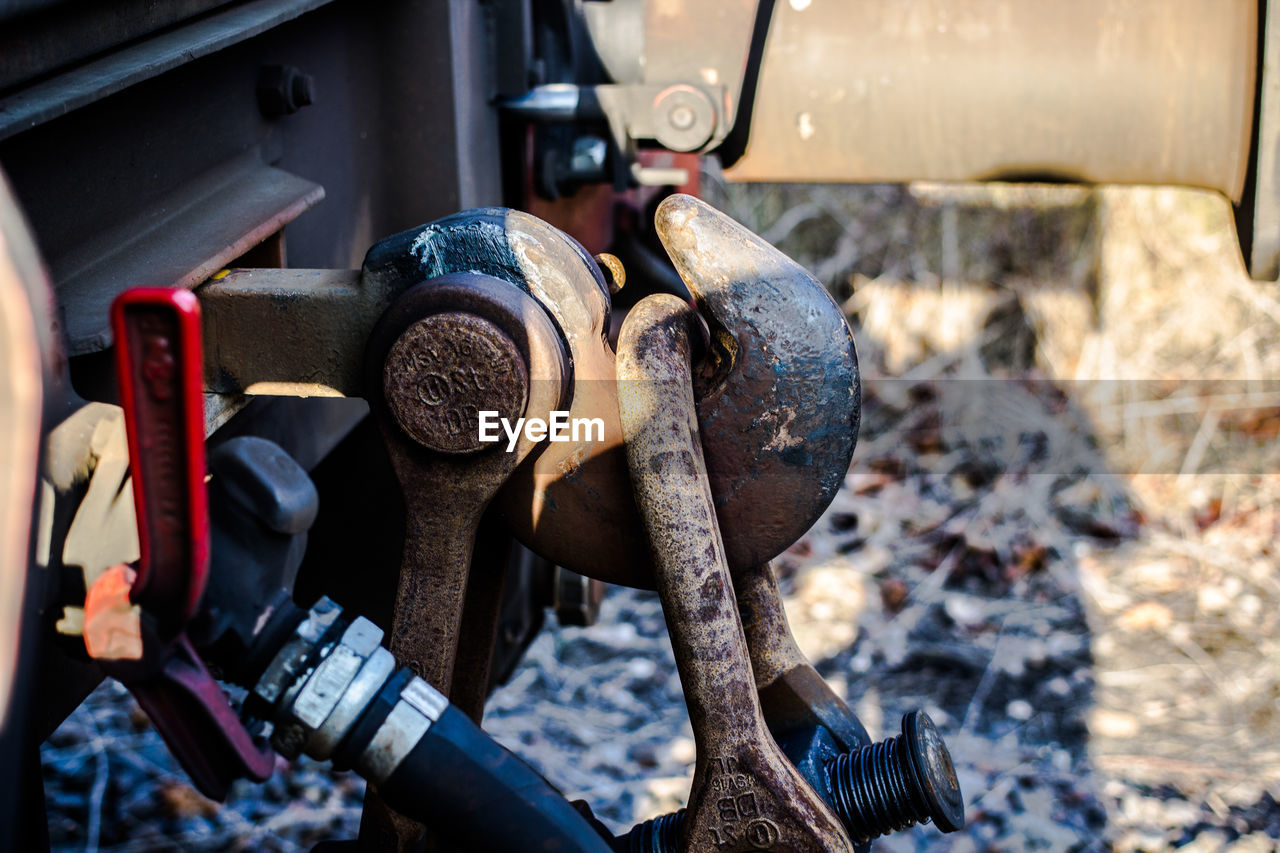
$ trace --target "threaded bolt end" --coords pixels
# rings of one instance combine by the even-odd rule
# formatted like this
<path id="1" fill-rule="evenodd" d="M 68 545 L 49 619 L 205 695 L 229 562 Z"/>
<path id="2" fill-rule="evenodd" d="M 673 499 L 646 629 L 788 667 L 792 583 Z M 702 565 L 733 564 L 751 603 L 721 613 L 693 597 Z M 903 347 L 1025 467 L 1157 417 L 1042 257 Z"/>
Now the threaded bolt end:
<path id="1" fill-rule="evenodd" d="M 875 838 L 931 820 L 942 833 L 958 831 L 964 823 L 963 800 L 951 755 L 931 719 L 920 709 L 904 715 L 901 735 L 831 759 L 825 768 L 830 796 L 828 801 L 855 844 L 863 844 Z M 676 853 L 685 809 L 643 822 L 615 841 L 615 849 L 632 853 Z"/>
<path id="2" fill-rule="evenodd" d="M 628 843 L 626 849 L 629 853 L 676 853 L 678 849 L 678 835 L 685 816 L 686 809 L 682 808 L 677 811 L 656 817 L 635 826 L 627 835 Z"/>
<path id="3" fill-rule="evenodd" d="M 826 765 L 832 797 L 831 804 L 855 843 L 860 843 L 931 820 L 944 832 L 953 831 L 963 825 L 963 804 L 951 759 L 931 720 L 922 710 L 903 716 L 903 734 L 835 758 Z"/>
<path id="4" fill-rule="evenodd" d="M 905 760 L 905 737 L 901 735 L 892 739 L 872 744 L 855 752 L 838 756 L 827 765 L 833 800 L 833 807 L 856 843 L 863 843 L 879 836 L 904 829 L 929 819 L 927 804 L 916 795 L 910 769 Z"/>

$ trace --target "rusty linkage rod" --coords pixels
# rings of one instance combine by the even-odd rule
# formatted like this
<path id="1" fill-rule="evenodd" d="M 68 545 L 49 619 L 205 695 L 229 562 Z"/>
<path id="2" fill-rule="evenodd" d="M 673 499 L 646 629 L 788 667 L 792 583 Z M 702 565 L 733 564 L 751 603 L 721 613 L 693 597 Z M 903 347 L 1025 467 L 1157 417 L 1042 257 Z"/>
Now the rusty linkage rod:
<path id="1" fill-rule="evenodd" d="M 813 668 L 793 640 L 769 559 L 822 512 L 844 476 L 856 439 L 861 400 L 856 355 L 844 317 L 825 290 L 805 270 L 738 224 L 693 198 L 673 195 L 658 208 L 658 233 L 706 319 L 672 297 L 649 297 L 624 322 L 617 361 L 619 412 L 631 477 L 699 748 L 689 809 L 642 824 L 617 841 L 633 852 L 713 849 L 844 850 L 886 833 L 932 819 L 945 832 L 963 823 L 963 804 L 951 759 L 934 725 L 921 710 L 904 716 L 902 735 L 874 745 L 856 717 Z M 770 550 L 741 548 L 743 529 L 774 529 Z M 744 457 L 757 460 L 747 477 L 741 478 Z M 705 344 L 695 360 L 691 341 Z"/>
<path id="2" fill-rule="evenodd" d="M 692 386 L 692 341 L 702 338 L 695 311 L 676 297 L 656 294 L 641 301 L 630 313 L 621 333 L 618 358 L 619 412 L 637 503 L 650 540 L 657 585 L 671 637 L 695 736 L 697 758 L 688 807 L 680 829 L 680 849 L 846 851 L 853 849 L 837 818 L 771 738 L 762 715 L 702 453 Z"/>
<path id="3" fill-rule="evenodd" d="M 378 322 L 370 338 L 365 364 L 370 402 L 406 503 L 406 533 L 389 649 L 415 673 L 478 721 L 482 712 L 501 597 L 501 578 L 471 576 L 471 560 L 480 521 L 492 498 L 533 447 L 523 438 L 514 452 L 480 442 L 476 426 L 479 410 L 493 410 L 512 420 L 527 414 L 544 418 L 561 403 L 569 364 L 552 322 L 533 297 L 508 282 L 485 275 L 455 272 L 431 278 L 404 291 Z M 393 849 L 411 849 L 423 827 L 385 811 L 375 796 L 367 797 L 362 835 Z M 458 661 L 470 653 L 467 678 L 454 679 Z"/>
<path id="4" fill-rule="evenodd" d="M 963 824 L 963 804 L 952 760 L 938 731 L 923 710 L 905 715 L 900 736 L 868 745 L 865 730 L 813 669 L 791 638 L 771 568 L 763 563 L 739 573 L 744 592 L 734 594 L 702 454 L 693 398 L 691 338 L 704 334 L 692 309 L 674 297 L 661 295 L 642 300 L 625 322 L 619 345 L 619 409 L 638 504 L 648 532 L 657 579 L 697 743 L 697 762 L 687 810 L 638 825 L 624 841 L 635 853 L 672 853 L 711 846 L 727 850 L 845 850 L 884 834 L 932 820 L 945 833 Z M 828 751 L 805 778 L 769 734 L 796 730 L 810 720 L 825 728 L 843 748 Z M 756 685 L 777 710 L 767 727 Z M 740 604 L 753 631 L 750 645 L 739 614 Z"/>
<path id="5" fill-rule="evenodd" d="M 755 563 L 742 568 L 731 566 L 740 616 L 746 636 L 756 686 L 769 730 L 779 743 L 793 733 L 821 726 L 830 733 L 841 752 L 853 752 L 872 742 L 860 721 L 815 669 L 798 646 L 789 628 L 775 574 L 769 564 Z"/>

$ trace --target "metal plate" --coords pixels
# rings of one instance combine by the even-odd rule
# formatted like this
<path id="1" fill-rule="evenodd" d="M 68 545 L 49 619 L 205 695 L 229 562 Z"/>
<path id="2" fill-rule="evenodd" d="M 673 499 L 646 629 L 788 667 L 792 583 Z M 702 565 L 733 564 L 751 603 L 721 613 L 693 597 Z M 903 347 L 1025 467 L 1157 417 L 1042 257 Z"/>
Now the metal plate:
<path id="1" fill-rule="evenodd" d="M 66 318 L 69 351 L 74 355 L 98 351 L 110 344 L 106 309 L 113 297 L 128 287 L 140 284 L 193 288 L 324 198 L 324 189 L 313 182 L 252 161 L 243 161 L 215 170 L 163 198 L 155 206 L 87 240 L 72 251 L 48 259 L 61 302 L 68 307 Z"/>
<path id="2" fill-rule="evenodd" d="M 1241 192 L 1249 149 L 1258 25 L 1256 0 L 1081 0 L 1077 2 L 1027 2 L 1020 0 L 872 0 L 855 3 L 779 1 L 767 38 L 746 154 L 727 174 L 732 180 L 887 181 L 1052 177 L 1086 182 L 1167 183 L 1216 189 L 1235 199 Z"/>

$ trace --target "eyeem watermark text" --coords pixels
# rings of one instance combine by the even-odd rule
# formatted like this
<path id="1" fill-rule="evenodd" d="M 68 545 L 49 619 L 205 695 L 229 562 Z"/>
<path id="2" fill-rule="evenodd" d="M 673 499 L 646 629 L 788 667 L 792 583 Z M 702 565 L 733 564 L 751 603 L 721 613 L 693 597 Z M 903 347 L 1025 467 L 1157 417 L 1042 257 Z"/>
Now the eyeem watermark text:
<path id="1" fill-rule="evenodd" d="M 551 411 L 549 420 L 519 417 L 514 424 L 507 418 L 499 416 L 499 411 L 481 410 L 478 414 L 478 439 L 482 442 L 496 442 L 502 439 L 499 427 L 507 440 L 507 452 L 513 452 L 522 433 L 530 442 L 536 443 L 545 439 L 554 442 L 604 441 L 604 421 L 600 418 L 570 418 L 567 411 Z"/>

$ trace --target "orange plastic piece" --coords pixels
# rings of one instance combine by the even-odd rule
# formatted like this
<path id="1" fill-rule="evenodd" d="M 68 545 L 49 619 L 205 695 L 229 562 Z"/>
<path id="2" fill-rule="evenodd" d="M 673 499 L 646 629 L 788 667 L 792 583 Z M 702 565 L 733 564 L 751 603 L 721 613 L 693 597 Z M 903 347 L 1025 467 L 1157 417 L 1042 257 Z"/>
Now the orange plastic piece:
<path id="1" fill-rule="evenodd" d="M 136 572 L 132 565 L 121 563 L 106 569 L 91 586 L 85 599 L 84 640 L 90 657 L 101 660 L 141 660 L 143 651 L 140 618 L 140 608 L 129 600 Z"/>

